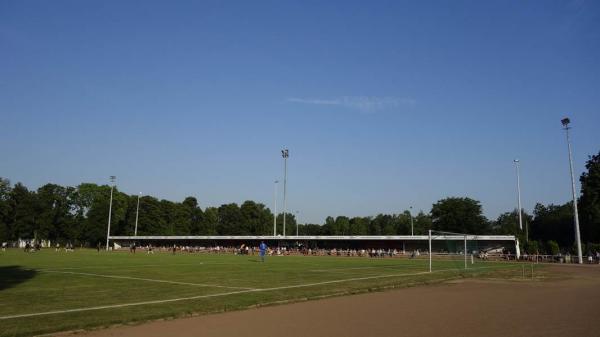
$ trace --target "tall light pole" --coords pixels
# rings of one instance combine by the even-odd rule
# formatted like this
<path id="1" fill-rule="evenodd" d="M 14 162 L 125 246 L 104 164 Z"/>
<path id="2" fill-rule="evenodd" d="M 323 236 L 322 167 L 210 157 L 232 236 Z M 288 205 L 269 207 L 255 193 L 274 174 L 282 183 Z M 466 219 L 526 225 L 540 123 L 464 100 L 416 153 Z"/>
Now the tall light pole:
<path id="1" fill-rule="evenodd" d="M 298 229 L 299 227 L 298 217 L 299 211 L 295 211 L 296 217 L 296 237 L 298 237 L 299 233 Z"/>
<path id="2" fill-rule="evenodd" d="M 520 181 L 519 160 L 520 159 L 514 159 L 514 162 L 516 167 L 517 181 L 518 201 L 518 214 L 519 226 L 520 230 L 523 230 L 522 221 L 522 211 L 521 200 Z"/>
<path id="3" fill-rule="evenodd" d="M 278 235 L 276 233 L 277 213 L 277 185 L 279 181 L 275 179 L 274 184 L 274 213 L 273 236 L 274 236 Z"/>
<path id="4" fill-rule="evenodd" d="M 139 192 L 137 200 L 136 217 L 135 221 L 135 225 L 134 236 L 137 236 L 138 220 L 139 213 L 139 209 L 140 199 L 142 192 Z"/>
<path id="5" fill-rule="evenodd" d="M 414 236 L 414 227 L 413 223 L 412 208 L 414 207 L 410 206 L 409 209 L 410 209 L 409 212 L 411 224 L 411 236 Z"/>
<path id="6" fill-rule="evenodd" d="M 289 156 L 289 150 L 284 148 L 281 152 L 284 159 L 284 202 L 283 223 L 283 235 L 285 238 L 286 234 L 286 213 L 287 209 L 286 198 L 286 193 L 287 173 L 287 159 Z"/>
<path id="7" fill-rule="evenodd" d="M 572 157 L 572 153 L 569 135 L 569 131 L 570 127 L 568 126 L 570 122 L 570 118 L 565 118 L 561 120 L 562 124 L 566 133 L 568 148 L 569 162 L 570 168 L 571 182 L 573 205 L 574 213 L 575 235 L 577 245 L 578 261 L 579 265 L 583 263 L 583 259 L 582 254 L 580 233 L 579 224 L 577 202 L 574 175 L 573 170 Z"/>
<path id="8" fill-rule="evenodd" d="M 114 184 L 116 179 L 116 176 L 111 176 L 109 177 L 111 184 L 110 200 L 109 207 L 108 226 L 107 230 L 106 247 L 107 252 L 109 249 L 109 241 L 110 231 L 111 221 L 112 205 Z"/>

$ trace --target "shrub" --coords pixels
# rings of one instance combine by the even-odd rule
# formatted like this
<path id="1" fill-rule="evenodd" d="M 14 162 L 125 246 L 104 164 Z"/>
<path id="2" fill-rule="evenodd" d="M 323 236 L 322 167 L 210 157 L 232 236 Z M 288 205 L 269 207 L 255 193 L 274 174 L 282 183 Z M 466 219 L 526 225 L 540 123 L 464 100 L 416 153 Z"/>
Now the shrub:
<path id="1" fill-rule="evenodd" d="M 547 253 L 554 255 L 558 255 L 560 251 L 560 250 L 559 246 L 557 242 L 553 240 L 549 240 L 547 243 Z"/>

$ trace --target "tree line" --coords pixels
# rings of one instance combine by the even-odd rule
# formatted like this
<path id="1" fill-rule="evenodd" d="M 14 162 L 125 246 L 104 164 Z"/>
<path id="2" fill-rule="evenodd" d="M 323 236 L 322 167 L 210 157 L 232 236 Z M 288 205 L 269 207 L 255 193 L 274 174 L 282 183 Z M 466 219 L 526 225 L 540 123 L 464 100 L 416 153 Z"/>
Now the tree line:
<path id="1" fill-rule="evenodd" d="M 422 211 L 413 215 L 407 210 L 396 214 L 383 214 L 365 217 L 329 216 L 323 224 L 299 224 L 299 235 L 411 235 L 411 216 L 415 235 L 425 235 L 429 229 L 461 233 L 484 234 L 507 234 L 516 235 L 529 251 L 554 251 L 558 249 L 568 250 L 574 245 L 573 210 L 571 202 L 561 205 L 536 204 L 532 214 L 523 213 L 524 230 L 520 230 L 518 224 L 518 213 L 516 209 L 502 214 L 495 220 L 485 218 L 480 201 L 465 197 L 449 197 L 436 202 L 428 213 Z M 105 240 L 111 186 L 83 183 L 75 187 L 47 184 L 35 190 L 30 190 L 21 183 L 11 184 L 9 180 L 0 177 L 0 242 L 34 238 L 93 246 Z M 151 196 L 142 196 L 139 201 L 138 235 L 273 235 L 273 212 L 263 204 L 249 200 L 239 205 L 235 203 L 224 204 L 218 207 L 201 208 L 196 198 L 188 197 L 181 202 L 161 200 Z M 590 250 L 593 242 L 600 243 L 600 153 L 590 157 L 586 164 L 587 171 L 580 176 L 581 196 L 578 201 L 582 239 Z M 123 193 L 115 187 L 113 193 L 111 235 L 134 235 L 138 196 Z M 286 213 L 286 234 L 295 234 L 296 220 L 294 214 Z M 277 232 L 282 235 L 283 213 L 277 215 Z"/>

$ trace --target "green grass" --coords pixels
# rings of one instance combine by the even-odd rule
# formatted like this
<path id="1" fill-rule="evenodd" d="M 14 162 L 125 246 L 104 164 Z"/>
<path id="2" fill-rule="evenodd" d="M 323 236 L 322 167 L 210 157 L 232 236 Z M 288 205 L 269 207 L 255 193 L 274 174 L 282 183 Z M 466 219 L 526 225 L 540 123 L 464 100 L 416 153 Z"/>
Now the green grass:
<path id="1" fill-rule="evenodd" d="M 0 254 L 0 336 L 26 336 L 59 331 L 81 329 L 180 316 L 233 310 L 256 306 L 415 285 L 433 283 L 455 278 L 488 275 L 497 271 L 513 276 L 508 270 L 515 266 L 504 263 L 477 263 L 464 272 L 462 261 L 434 261 L 434 273 L 428 274 L 427 259 L 411 260 L 407 258 L 306 257 L 300 256 L 268 257 L 266 263 L 260 263 L 257 256 L 245 256 L 179 253 L 131 254 L 124 252 L 98 253 L 94 250 L 80 250 L 70 253 L 49 250 L 33 253 L 25 253 L 20 250 L 9 250 Z M 173 301 L 97 309 L 46 314 L 36 316 L 5 318 L 11 316 L 155 301 Z M 515 273 L 520 273 L 520 266 Z"/>

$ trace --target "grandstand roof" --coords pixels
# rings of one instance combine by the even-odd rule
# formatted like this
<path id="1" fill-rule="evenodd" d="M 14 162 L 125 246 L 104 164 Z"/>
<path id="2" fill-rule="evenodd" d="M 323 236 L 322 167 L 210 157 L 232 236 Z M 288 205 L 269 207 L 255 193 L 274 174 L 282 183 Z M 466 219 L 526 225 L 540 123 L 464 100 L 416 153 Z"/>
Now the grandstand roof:
<path id="1" fill-rule="evenodd" d="M 296 240 L 321 240 L 325 241 L 346 240 L 387 240 L 410 241 L 425 241 L 429 239 L 429 235 L 416 235 L 412 236 L 408 235 L 380 236 L 289 236 L 283 236 L 280 235 L 276 236 L 110 236 L 109 240 L 279 240 L 283 241 Z M 466 235 L 468 240 L 495 241 L 515 241 L 515 235 L 473 235 L 469 234 L 462 235 L 441 235 L 437 234 L 432 236 L 432 240 L 464 240 Z"/>

